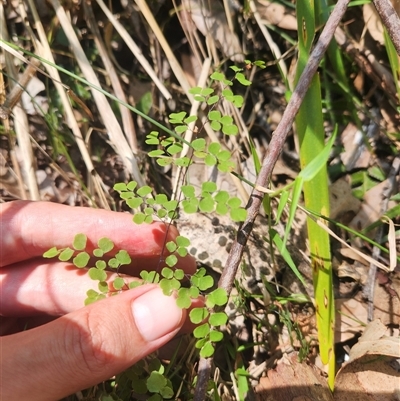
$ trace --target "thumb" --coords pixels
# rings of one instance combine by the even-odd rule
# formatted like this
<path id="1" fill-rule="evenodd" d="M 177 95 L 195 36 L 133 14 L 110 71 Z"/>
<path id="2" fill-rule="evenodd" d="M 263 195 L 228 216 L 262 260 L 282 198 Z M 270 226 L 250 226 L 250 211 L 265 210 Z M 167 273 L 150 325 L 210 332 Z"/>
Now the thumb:
<path id="1" fill-rule="evenodd" d="M 161 289 L 153 284 L 139 287 L 114 297 L 108 298 L 66 315 L 48 324 L 23 332 L 1 338 L 2 346 L 2 382 L 4 386 L 1 392 L 2 399 L 24 399 L 45 401 L 58 399 L 103 381 L 124 370 L 171 340 L 183 324 L 186 312 L 176 306 L 175 297 L 163 295 Z"/>

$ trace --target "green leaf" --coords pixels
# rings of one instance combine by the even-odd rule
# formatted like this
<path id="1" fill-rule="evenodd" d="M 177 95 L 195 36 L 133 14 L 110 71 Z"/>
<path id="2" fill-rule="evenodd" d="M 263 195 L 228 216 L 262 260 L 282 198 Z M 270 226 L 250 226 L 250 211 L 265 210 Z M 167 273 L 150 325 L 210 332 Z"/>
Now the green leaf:
<path id="1" fill-rule="evenodd" d="M 46 251 L 43 255 L 44 258 L 52 258 L 58 255 L 61 252 L 56 247 L 52 247 L 52 248 Z"/>
<path id="2" fill-rule="evenodd" d="M 205 88 L 201 91 L 201 95 L 206 96 L 208 96 L 212 94 L 213 92 L 214 94 L 214 89 L 210 88 Z"/>
<path id="3" fill-rule="evenodd" d="M 194 329 L 193 334 L 195 338 L 203 338 L 207 336 L 210 330 L 210 325 L 207 323 L 205 323 L 199 326 Z"/>
<path id="4" fill-rule="evenodd" d="M 199 102 L 203 102 L 205 101 L 205 97 L 200 95 L 194 95 L 194 99 Z"/>
<path id="5" fill-rule="evenodd" d="M 233 90 L 228 89 L 224 89 L 222 92 L 222 96 L 227 97 L 233 97 L 234 95 L 235 94 L 231 91 Z"/>
<path id="6" fill-rule="evenodd" d="M 230 100 L 233 104 L 235 106 L 239 108 L 242 107 L 244 100 L 242 96 L 238 95 L 234 95 Z"/>
<path id="7" fill-rule="evenodd" d="M 175 127 L 175 131 L 177 134 L 181 134 L 187 131 L 188 128 L 187 125 L 179 125 Z"/>
<path id="8" fill-rule="evenodd" d="M 155 149 L 157 150 L 150 151 L 148 154 L 149 157 L 156 157 L 163 156 L 165 152 L 163 151 L 165 150 L 159 149 Z"/>
<path id="9" fill-rule="evenodd" d="M 120 192 L 120 197 L 122 200 L 126 200 L 136 196 L 133 194 L 135 193 L 129 192 L 122 192 L 121 194 Z"/>
<path id="10" fill-rule="evenodd" d="M 166 243 L 166 247 L 169 252 L 175 252 L 177 248 L 177 244 L 173 241 L 170 241 Z"/>
<path id="11" fill-rule="evenodd" d="M 156 131 L 152 131 L 146 136 L 146 140 L 145 143 L 151 145 L 157 145 L 159 144 L 159 140 L 158 135 L 160 134 Z M 114 188 L 115 190 L 115 185 Z"/>
<path id="12" fill-rule="evenodd" d="M 230 214 L 230 216 L 233 221 L 238 222 L 245 221 L 245 220 L 247 216 L 247 210 L 243 208 L 238 208 L 236 209 L 231 209 Z"/>
<path id="13" fill-rule="evenodd" d="M 215 312 L 210 315 L 209 320 L 210 325 L 214 326 L 218 326 L 225 325 L 228 319 L 228 317 L 226 313 L 224 312 Z"/>
<path id="14" fill-rule="evenodd" d="M 104 270 L 107 266 L 106 262 L 102 260 L 97 260 L 99 261 L 96 261 L 95 265 L 97 269 Z"/>
<path id="15" fill-rule="evenodd" d="M 201 212 L 205 213 L 209 213 L 214 211 L 215 204 L 214 200 L 211 196 L 207 196 L 200 200 L 199 204 L 199 208 Z"/>
<path id="16" fill-rule="evenodd" d="M 177 236 L 175 240 L 176 242 L 179 247 L 188 247 L 190 244 L 190 240 L 187 238 L 183 236 Z"/>
<path id="17" fill-rule="evenodd" d="M 87 241 L 87 236 L 84 234 L 80 233 L 80 234 L 75 235 L 73 242 L 73 248 L 76 250 L 81 250 L 85 249 Z"/>
<path id="18" fill-rule="evenodd" d="M 176 302 L 177 306 L 183 309 L 187 309 L 191 306 L 191 302 L 189 290 L 186 288 L 180 288 L 178 291 L 178 296 Z"/>
<path id="19" fill-rule="evenodd" d="M 229 209 L 226 205 L 227 204 L 221 203 L 217 203 L 215 210 L 217 214 L 224 215 L 227 213 L 228 213 Z"/>
<path id="20" fill-rule="evenodd" d="M 58 257 L 60 261 L 66 262 L 70 260 L 72 257 L 74 253 L 74 250 L 68 247 L 61 251 L 61 252 Z"/>
<path id="21" fill-rule="evenodd" d="M 120 290 L 125 286 L 125 282 L 122 277 L 117 277 L 113 282 L 113 286 L 115 290 Z"/>
<path id="22" fill-rule="evenodd" d="M 181 283 L 177 280 L 174 278 L 169 279 L 163 278 L 160 282 L 160 286 L 163 291 L 164 294 L 168 296 L 171 295 L 172 292 L 177 290 L 180 289 L 181 285 Z"/>
<path id="23" fill-rule="evenodd" d="M 168 211 L 172 211 L 176 209 L 178 205 L 178 201 L 176 200 L 171 200 L 169 201 L 164 204 L 164 208 Z"/>
<path id="24" fill-rule="evenodd" d="M 213 165 L 217 164 L 217 160 L 215 156 L 209 154 L 205 157 L 204 161 L 207 166 L 215 166 Z"/>
<path id="25" fill-rule="evenodd" d="M 132 198 L 127 200 L 126 199 L 126 204 L 132 209 L 138 208 L 143 202 L 142 198 Z"/>
<path id="26" fill-rule="evenodd" d="M 194 95 L 202 93 L 202 88 L 198 86 L 196 87 L 192 87 L 194 88 L 189 89 L 189 93 Z"/>
<path id="27" fill-rule="evenodd" d="M 207 153 L 202 151 L 194 151 L 194 156 L 199 157 L 197 158 L 204 159 L 207 155 Z"/>
<path id="28" fill-rule="evenodd" d="M 237 197 L 232 197 L 227 201 L 227 205 L 232 208 L 236 208 L 240 207 L 241 203 L 241 200 Z"/>
<path id="29" fill-rule="evenodd" d="M 206 143 L 205 139 L 203 138 L 198 138 L 194 140 L 191 143 L 192 148 L 197 151 L 201 151 L 205 149 Z"/>
<path id="30" fill-rule="evenodd" d="M 204 291 L 210 288 L 214 285 L 214 280 L 211 276 L 207 275 L 208 276 L 201 277 L 199 280 L 198 284 L 198 288 L 202 291 Z"/>
<path id="31" fill-rule="evenodd" d="M 219 100 L 219 96 L 217 95 L 216 95 L 209 97 L 207 100 L 207 104 L 211 106 L 212 105 L 218 102 Z"/>
<path id="32" fill-rule="evenodd" d="M 162 399 L 171 399 L 173 397 L 174 393 L 173 389 L 170 387 L 167 386 L 162 389 L 161 388 L 160 394 L 162 397 Z"/>
<path id="33" fill-rule="evenodd" d="M 209 181 L 207 181 L 202 183 L 202 192 L 206 192 L 211 193 L 216 191 L 217 190 L 217 186 L 215 182 Z"/>
<path id="34" fill-rule="evenodd" d="M 227 160 L 229 161 L 224 161 L 219 163 L 217 166 L 217 167 L 219 171 L 227 173 L 233 171 L 235 167 L 235 163 L 231 162 L 233 161 Z"/>
<path id="35" fill-rule="evenodd" d="M 108 262 L 108 266 L 113 269 L 115 269 L 119 268 L 120 265 L 119 264 L 118 260 L 115 258 L 111 258 Z"/>
<path id="36" fill-rule="evenodd" d="M 173 278 L 174 274 L 173 270 L 167 267 L 164 267 L 161 272 L 161 275 L 167 279 L 169 279 Z"/>
<path id="37" fill-rule="evenodd" d="M 208 294 L 206 298 L 206 302 L 211 301 L 212 301 L 212 306 L 206 305 L 213 308 L 216 305 L 221 306 L 225 305 L 228 301 L 228 296 L 226 290 L 225 290 L 221 288 L 217 288 L 209 294 Z"/>
<path id="38" fill-rule="evenodd" d="M 235 73 L 243 71 L 243 69 L 236 66 L 231 66 L 228 68 L 232 69 Z"/>
<path id="39" fill-rule="evenodd" d="M 189 124 L 196 121 L 197 120 L 197 116 L 191 116 L 187 117 L 185 120 L 184 118 L 184 123 L 187 124 Z"/>
<path id="40" fill-rule="evenodd" d="M 184 278 L 185 274 L 184 270 L 182 269 L 176 269 L 174 273 L 174 278 L 178 280 L 182 280 Z"/>
<path id="41" fill-rule="evenodd" d="M 136 106 L 138 110 L 147 115 L 149 112 L 151 108 L 153 103 L 153 99 L 151 91 L 148 91 L 142 96 Z"/>
<path id="42" fill-rule="evenodd" d="M 196 340 L 195 346 L 197 349 L 201 349 L 208 341 L 208 339 L 206 338 L 202 338 L 197 341 Z"/>
<path id="43" fill-rule="evenodd" d="M 154 213 L 154 209 L 151 207 L 147 207 L 146 209 L 145 207 L 143 211 L 146 216 L 149 216 L 153 214 Z"/>
<path id="44" fill-rule="evenodd" d="M 160 277 L 158 273 L 154 271 L 152 271 L 148 272 L 143 270 L 143 271 L 140 272 L 140 277 L 147 283 L 158 283 L 160 279 Z"/>
<path id="45" fill-rule="evenodd" d="M 163 375 L 158 372 L 154 371 L 152 371 L 149 377 L 146 382 L 147 388 L 150 392 L 155 393 L 159 393 L 163 387 L 164 388 L 167 384 L 167 380 Z"/>
<path id="46" fill-rule="evenodd" d="M 144 213 L 139 212 L 137 213 L 133 216 L 133 219 L 134 223 L 138 224 L 142 224 L 145 220 L 146 216 Z"/>
<path id="47" fill-rule="evenodd" d="M 93 250 L 93 255 L 96 257 L 100 258 L 104 256 L 104 252 L 101 249 L 97 248 Z"/>
<path id="48" fill-rule="evenodd" d="M 200 294 L 199 293 L 199 289 L 197 287 L 193 286 L 192 285 L 189 289 L 189 295 L 192 299 L 196 299 L 198 298 Z"/>
<path id="49" fill-rule="evenodd" d="M 97 243 L 98 247 L 102 250 L 104 254 L 109 252 L 110 251 L 114 248 L 114 244 L 109 238 L 105 237 L 99 239 Z"/>
<path id="50" fill-rule="evenodd" d="M 235 77 L 238 81 L 240 83 L 244 86 L 248 86 L 251 85 L 252 82 L 246 79 L 245 75 L 242 73 L 240 72 L 236 74 Z"/>
<path id="51" fill-rule="evenodd" d="M 134 190 L 137 186 L 137 182 L 135 181 L 131 181 L 127 184 L 126 188 L 130 191 L 134 191 Z"/>
<path id="52" fill-rule="evenodd" d="M 204 358 L 206 358 L 211 357 L 214 353 L 215 350 L 213 345 L 211 342 L 207 342 L 201 349 L 200 352 L 200 356 Z"/>
<path id="53" fill-rule="evenodd" d="M 152 191 L 151 187 L 147 186 L 141 186 L 137 191 L 138 196 L 145 197 L 151 193 Z"/>
<path id="54" fill-rule="evenodd" d="M 160 158 L 156 160 L 156 163 L 161 166 L 164 167 L 173 163 L 174 159 L 171 157 L 166 157 L 164 158 Z"/>
<path id="55" fill-rule="evenodd" d="M 119 250 L 115 256 L 115 257 L 121 265 L 127 265 L 131 263 L 131 258 L 127 251 L 123 250 Z"/>
<path id="56" fill-rule="evenodd" d="M 212 73 L 210 76 L 210 78 L 217 81 L 221 81 L 225 80 L 225 78 L 224 74 L 216 71 L 217 72 Z"/>
<path id="57" fill-rule="evenodd" d="M 199 202 L 196 198 L 192 198 L 189 200 L 183 200 L 182 202 L 182 206 L 185 213 L 189 214 L 196 213 L 198 209 L 198 206 Z"/>
<path id="58" fill-rule="evenodd" d="M 210 121 L 219 121 L 221 119 L 221 115 L 220 111 L 216 110 L 213 110 L 208 113 L 208 117 Z"/>
<path id="59" fill-rule="evenodd" d="M 208 148 L 208 152 L 214 155 L 217 155 L 220 151 L 221 147 L 220 143 L 216 142 L 212 142 L 209 146 Z"/>
<path id="60" fill-rule="evenodd" d="M 93 280 L 104 281 L 107 279 L 107 274 L 104 270 L 100 270 L 96 268 L 90 268 L 88 272 L 89 277 Z"/>
<path id="61" fill-rule="evenodd" d="M 223 162 L 229 160 L 231 157 L 231 152 L 227 150 L 223 150 L 218 153 L 217 158 L 219 162 Z"/>
<path id="62" fill-rule="evenodd" d="M 183 167 L 187 167 L 192 164 L 192 160 L 188 157 L 184 156 L 184 157 L 177 158 L 174 160 L 174 164 L 177 166 Z"/>
<path id="63" fill-rule="evenodd" d="M 211 121 L 210 124 L 211 128 L 215 131 L 219 131 L 221 130 L 221 126 L 222 126 L 220 122 L 216 121 Z"/>
<path id="64" fill-rule="evenodd" d="M 176 113 L 172 113 L 169 115 L 169 119 L 170 123 L 174 124 L 181 123 L 182 123 L 184 118 L 185 118 L 187 113 L 183 111 L 182 112 Z"/>
<path id="65" fill-rule="evenodd" d="M 127 189 L 127 185 L 124 183 L 116 183 L 113 187 L 114 190 L 118 192 L 126 191 Z"/>
<path id="66" fill-rule="evenodd" d="M 222 128 L 222 132 L 226 135 L 237 135 L 238 131 L 238 127 L 234 124 L 230 124 L 232 125 L 223 125 Z"/>
<path id="67" fill-rule="evenodd" d="M 169 146 L 167 150 L 170 155 L 175 155 L 180 152 L 181 152 L 183 147 L 182 144 L 178 143 L 176 143 L 170 146 Z"/>
<path id="68" fill-rule="evenodd" d="M 165 262 L 169 267 L 172 267 L 176 265 L 178 259 L 177 258 L 175 255 L 170 255 L 166 257 Z"/>
<path id="69" fill-rule="evenodd" d="M 230 116 L 224 116 L 220 119 L 220 123 L 224 125 L 231 125 L 233 122 L 233 118 Z"/>
<path id="70" fill-rule="evenodd" d="M 214 196 L 215 201 L 219 203 L 225 203 L 227 202 L 229 198 L 229 194 L 228 192 L 224 190 L 219 190 Z"/>
<path id="71" fill-rule="evenodd" d="M 209 340 L 213 342 L 217 342 L 222 341 L 223 337 L 224 337 L 222 332 L 215 330 L 211 330 L 209 334 Z"/>
<path id="72" fill-rule="evenodd" d="M 90 259 L 90 257 L 88 253 L 86 252 L 79 252 L 73 259 L 73 263 L 76 267 L 81 268 L 86 267 Z"/>
<path id="73" fill-rule="evenodd" d="M 209 313 L 207 309 L 208 308 L 202 307 L 204 308 L 193 308 L 190 312 L 189 314 L 190 320 L 193 324 L 198 324 L 202 322 L 208 317 Z"/>

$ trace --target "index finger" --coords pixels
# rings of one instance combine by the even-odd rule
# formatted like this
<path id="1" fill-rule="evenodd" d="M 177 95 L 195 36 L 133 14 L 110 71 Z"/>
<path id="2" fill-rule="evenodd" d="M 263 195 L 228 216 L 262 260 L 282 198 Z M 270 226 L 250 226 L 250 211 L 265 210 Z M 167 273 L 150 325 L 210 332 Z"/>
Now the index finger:
<path id="1" fill-rule="evenodd" d="M 76 234 L 83 233 L 88 237 L 88 246 L 94 248 L 98 240 L 103 237 L 107 237 L 113 241 L 117 248 L 126 250 L 132 258 L 149 259 L 159 256 L 163 251 L 165 242 L 173 240 L 177 235 L 177 231 L 175 227 L 159 223 L 136 225 L 132 222 L 132 216 L 128 214 L 80 207 L 73 207 L 47 202 L 16 201 L 0 204 L 0 231 L 1 235 L 0 244 L 0 267 L 39 256 L 52 247 L 63 248 L 71 245 Z M 188 257 L 189 271 L 194 267 L 194 261 Z"/>

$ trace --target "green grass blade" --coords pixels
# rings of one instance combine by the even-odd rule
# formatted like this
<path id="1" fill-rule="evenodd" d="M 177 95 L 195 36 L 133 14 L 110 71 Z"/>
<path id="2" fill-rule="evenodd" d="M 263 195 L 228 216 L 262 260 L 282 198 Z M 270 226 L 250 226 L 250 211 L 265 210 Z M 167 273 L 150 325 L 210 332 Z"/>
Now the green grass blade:
<path id="1" fill-rule="evenodd" d="M 312 220 L 308 219 L 307 224 L 312 264 L 319 342 L 321 359 L 324 364 L 328 366 L 328 382 L 331 389 L 333 389 L 335 373 L 334 334 L 334 306 L 331 259 L 329 235 Z M 325 145 L 325 137 L 323 121 L 321 91 L 319 78 L 317 74 L 313 79 L 296 119 L 296 127 L 300 145 L 300 162 L 302 170 L 307 168 L 317 155 L 324 151 Z M 298 25 L 299 49 L 299 58 L 296 73 L 296 80 L 299 78 L 308 60 L 315 32 L 316 17 L 315 17 L 314 0 L 298 0 L 296 9 Z M 307 208 L 325 216 L 329 216 L 329 200 L 327 166 L 318 171 L 312 179 L 304 182 L 303 187 L 305 204 Z"/>

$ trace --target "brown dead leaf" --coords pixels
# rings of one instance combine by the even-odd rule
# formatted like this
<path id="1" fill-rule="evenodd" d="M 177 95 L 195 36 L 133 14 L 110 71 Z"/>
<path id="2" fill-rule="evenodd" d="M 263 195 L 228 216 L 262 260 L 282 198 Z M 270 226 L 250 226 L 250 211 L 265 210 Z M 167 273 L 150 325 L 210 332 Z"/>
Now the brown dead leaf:
<path id="1" fill-rule="evenodd" d="M 225 56 L 228 57 L 235 62 L 244 62 L 243 51 L 238 38 L 236 34 L 232 31 L 228 25 L 225 11 L 221 4 L 215 1 L 211 2 L 207 1 L 191 0 L 183 0 L 182 2 L 185 11 L 189 13 L 198 30 L 206 37 L 214 40 L 216 44 Z"/>
<path id="2" fill-rule="evenodd" d="M 262 377 L 259 384 L 255 389 L 257 401 L 333 401 L 333 397 L 327 385 L 326 380 L 318 369 L 305 363 L 299 363 L 297 353 L 285 359 L 283 363 L 279 363 L 275 370 L 269 370 L 266 377 Z"/>
<path id="3" fill-rule="evenodd" d="M 271 25 L 275 25 L 283 29 L 292 30 L 297 30 L 297 21 L 295 15 L 289 12 L 283 5 L 276 2 L 271 2 L 267 0 L 259 0 L 254 3 L 256 3 L 256 7 L 262 19 Z"/>
<path id="4" fill-rule="evenodd" d="M 353 298 L 349 299 L 340 298 L 335 300 L 336 317 L 335 322 L 335 342 L 339 343 L 347 341 L 353 338 L 364 330 L 365 325 L 367 321 L 367 308 L 366 304 L 359 295 Z"/>
<path id="5" fill-rule="evenodd" d="M 373 39 L 382 45 L 384 45 L 384 37 L 383 33 L 384 31 L 382 23 L 380 18 L 373 4 L 369 2 L 368 4 L 364 4 L 363 9 L 363 17 L 365 22 L 365 26 L 368 31 Z"/>
<path id="6" fill-rule="evenodd" d="M 353 196 L 351 187 L 349 182 L 347 178 L 343 177 L 334 182 L 329 188 L 330 198 L 330 216 L 333 220 L 337 220 L 343 215 L 349 212 L 358 213 L 361 203 L 358 199 Z"/>
<path id="7" fill-rule="evenodd" d="M 361 400 L 374 401 L 398 400 L 400 379 L 400 372 L 393 362 L 394 358 L 396 359 L 400 358 L 400 338 L 385 336 L 386 328 L 379 320 L 374 320 L 365 329 L 357 344 L 350 350 L 350 359 L 339 371 L 336 378 L 335 391 L 334 397 L 335 401 Z"/>

